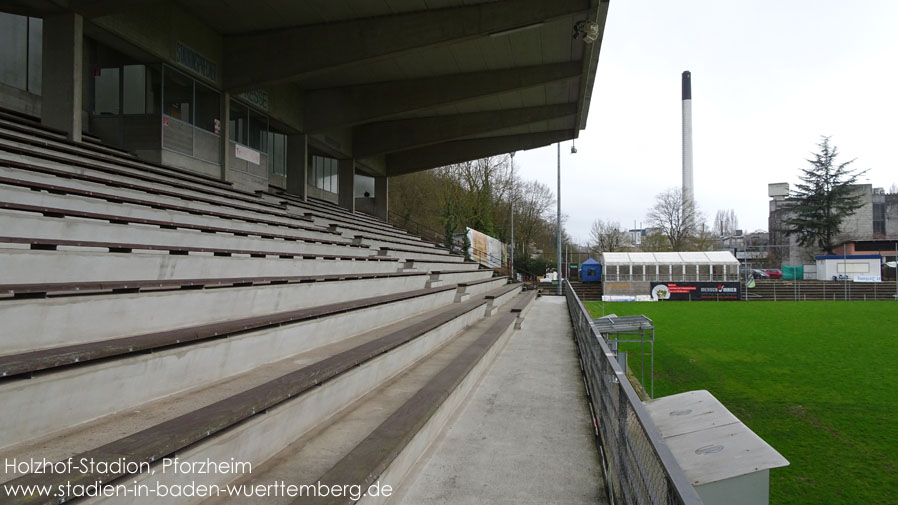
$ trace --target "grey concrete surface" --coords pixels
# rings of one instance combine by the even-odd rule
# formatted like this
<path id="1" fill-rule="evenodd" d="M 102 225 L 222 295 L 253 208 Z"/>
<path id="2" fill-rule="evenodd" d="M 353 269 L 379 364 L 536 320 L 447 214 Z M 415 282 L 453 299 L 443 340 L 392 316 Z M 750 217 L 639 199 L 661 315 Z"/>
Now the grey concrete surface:
<path id="1" fill-rule="evenodd" d="M 515 334 L 455 421 L 419 463 L 418 470 L 390 503 L 413 504 L 579 504 L 607 502 L 591 423 L 565 303 L 563 297 L 542 297 L 535 301 L 526 326 Z"/>

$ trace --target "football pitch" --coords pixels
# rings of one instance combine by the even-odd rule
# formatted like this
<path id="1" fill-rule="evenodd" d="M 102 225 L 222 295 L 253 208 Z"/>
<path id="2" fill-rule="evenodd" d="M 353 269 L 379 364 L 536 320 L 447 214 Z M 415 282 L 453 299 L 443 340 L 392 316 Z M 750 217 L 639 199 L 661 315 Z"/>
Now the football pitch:
<path id="1" fill-rule="evenodd" d="M 720 400 L 730 411 L 790 461 L 790 466 L 771 470 L 771 504 L 875 504 L 898 503 L 898 302 L 713 302 L 604 303 L 604 313 L 620 315 L 644 314 L 655 322 L 656 333 L 655 356 L 655 398 L 692 390 L 707 389 Z M 602 316 L 602 302 L 585 302 L 593 316 Z M 639 358 L 631 353 L 631 366 L 638 377 Z"/>

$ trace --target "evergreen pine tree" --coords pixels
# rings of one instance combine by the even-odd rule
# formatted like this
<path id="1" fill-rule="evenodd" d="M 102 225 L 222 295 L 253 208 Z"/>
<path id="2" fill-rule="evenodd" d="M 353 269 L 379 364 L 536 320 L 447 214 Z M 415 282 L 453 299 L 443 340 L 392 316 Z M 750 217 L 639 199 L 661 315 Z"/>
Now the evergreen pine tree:
<path id="1" fill-rule="evenodd" d="M 862 196 L 852 187 L 866 170 L 858 172 L 847 167 L 856 160 L 851 160 L 837 165 L 835 160 L 839 153 L 835 146 L 830 146 L 830 138 L 824 136 L 819 146 L 820 152 L 814 154 L 814 159 L 809 159 L 810 167 L 801 169 L 800 182 L 790 196 L 794 204 L 791 217 L 786 219 L 784 232 L 789 235 L 796 235 L 801 246 L 816 246 L 830 254 L 835 246 L 835 240 L 845 219 L 863 206 Z"/>

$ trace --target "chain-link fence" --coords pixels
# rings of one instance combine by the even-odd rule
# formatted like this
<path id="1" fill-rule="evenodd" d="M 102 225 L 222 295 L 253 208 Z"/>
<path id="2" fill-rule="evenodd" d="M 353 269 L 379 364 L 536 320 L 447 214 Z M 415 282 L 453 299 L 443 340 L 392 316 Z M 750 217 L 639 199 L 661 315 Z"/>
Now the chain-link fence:
<path id="1" fill-rule="evenodd" d="M 594 422 L 608 492 L 612 504 L 636 505 L 663 504 L 702 505 L 701 500 L 670 452 L 646 410 L 606 342 L 596 334 L 590 324 L 591 318 L 568 282 L 564 280 L 564 290 L 580 354 L 580 365 L 586 384 L 589 403 Z"/>

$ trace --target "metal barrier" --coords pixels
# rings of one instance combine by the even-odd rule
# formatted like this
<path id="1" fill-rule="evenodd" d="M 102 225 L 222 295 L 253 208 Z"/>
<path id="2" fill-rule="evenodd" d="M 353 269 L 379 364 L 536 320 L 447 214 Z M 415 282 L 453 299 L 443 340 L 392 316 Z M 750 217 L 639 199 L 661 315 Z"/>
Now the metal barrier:
<path id="1" fill-rule="evenodd" d="M 609 498 L 612 504 L 639 505 L 657 504 L 680 505 L 702 505 L 701 499 L 680 468 L 607 344 L 590 326 L 591 317 L 568 282 L 564 280 L 564 291 L 579 351 L 580 364 L 587 388 L 588 400 L 593 417 Z"/>

